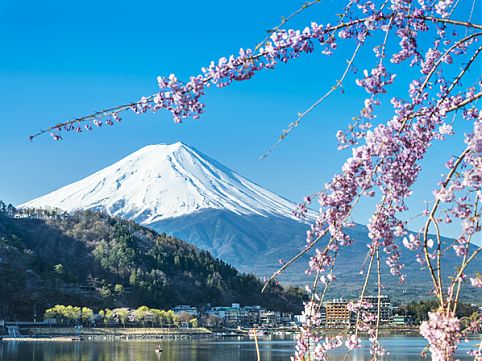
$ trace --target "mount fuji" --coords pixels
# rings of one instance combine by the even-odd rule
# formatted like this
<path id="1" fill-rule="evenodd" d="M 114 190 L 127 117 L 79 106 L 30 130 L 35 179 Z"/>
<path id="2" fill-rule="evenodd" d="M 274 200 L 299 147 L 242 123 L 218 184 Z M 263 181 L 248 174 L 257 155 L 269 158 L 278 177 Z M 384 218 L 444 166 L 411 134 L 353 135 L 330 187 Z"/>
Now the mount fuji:
<path id="1" fill-rule="evenodd" d="M 298 220 L 292 213 L 296 205 L 282 197 L 256 184 L 190 146 L 179 142 L 172 144 L 148 145 L 123 159 L 81 180 L 19 206 L 21 208 L 59 208 L 69 212 L 84 209 L 106 212 L 110 215 L 133 220 L 140 224 L 177 237 L 209 251 L 214 255 L 244 271 L 259 271 L 265 275 L 277 267 L 278 259 L 289 257 L 304 247 L 304 238 L 308 225 Z"/>
<path id="2" fill-rule="evenodd" d="M 305 246 L 305 236 L 308 225 L 314 218 L 314 212 L 309 212 L 306 224 L 292 215 L 295 204 L 247 179 L 197 150 L 182 143 L 146 146 L 123 159 L 81 180 L 19 206 L 21 208 L 59 208 L 69 212 L 80 210 L 91 210 L 104 212 L 110 215 L 132 220 L 156 231 L 174 236 L 207 251 L 244 272 L 256 273 L 261 276 L 270 275 L 279 268 L 278 259 L 289 259 Z M 360 265 L 367 253 L 368 231 L 366 226 L 357 224 L 346 231 L 355 242 L 338 257 L 336 276 L 340 287 L 333 289 L 333 296 L 355 296 L 364 277 L 360 273 Z M 405 271 L 410 281 L 404 286 L 398 285 L 398 279 L 390 275 L 387 266 L 382 271 L 386 293 L 397 299 L 407 300 L 430 297 L 430 279 L 426 271 L 422 271 L 412 255 L 407 251 L 402 253 L 401 261 L 406 265 Z M 290 267 L 280 280 L 286 282 L 300 283 L 305 281 L 306 257 Z M 456 270 L 458 263 L 456 255 L 449 253 L 446 270 Z M 470 289 L 469 299 L 480 299 L 481 291 Z M 449 248 L 453 240 L 443 238 L 443 243 Z M 472 266 L 466 270 L 472 275 L 475 271 Z M 377 292 L 369 287 L 368 291 Z"/>

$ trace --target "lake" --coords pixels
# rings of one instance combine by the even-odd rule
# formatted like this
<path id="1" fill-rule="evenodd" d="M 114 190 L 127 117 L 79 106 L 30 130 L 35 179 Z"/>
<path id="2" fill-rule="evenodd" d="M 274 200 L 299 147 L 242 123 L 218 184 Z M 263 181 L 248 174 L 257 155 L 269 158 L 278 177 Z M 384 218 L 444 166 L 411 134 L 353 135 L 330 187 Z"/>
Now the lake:
<path id="1" fill-rule="evenodd" d="M 169 361 L 256 361 L 255 345 L 253 340 L 246 338 L 219 338 L 217 339 L 202 339 L 159 341 L 92 341 L 70 342 L 0 342 L 0 361 L 7 361 Z M 384 338 L 382 342 L 391 353 L 383 359 L 396 361 L 415 360 L 424 360 L 419 354 L 425 344 L 423 338 L 394 336 Z M 262 338 L 260 342 L 261 361 L 288 361 L 293 352 L 294 340 L 290 337 Z M 347 360 L 351 361 L 365 361 L 370 359 L 368 348 L 357 349 Z M 465 353 L 477 340 L 473 340 L 468 343 L 462 343 L 458 356 L 460 360 L 474 360 Z M 159 356 L 154 351 L 158 343 L 162 345 L 163 351 Z M 344 354 L 341 352 L 334 355 L 333 360 L 337 361 L 343 359 Z"/>

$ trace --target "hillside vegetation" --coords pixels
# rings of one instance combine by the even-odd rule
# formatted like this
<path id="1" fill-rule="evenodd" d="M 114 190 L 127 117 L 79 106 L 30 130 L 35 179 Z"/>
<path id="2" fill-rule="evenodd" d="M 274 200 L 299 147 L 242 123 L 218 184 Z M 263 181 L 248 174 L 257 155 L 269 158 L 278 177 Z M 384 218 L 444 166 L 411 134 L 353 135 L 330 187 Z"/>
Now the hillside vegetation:
<path id="1" fill-rule="evenodd" d="M 177 304 L 206 305 L 227 305 L 233 302 L 244 304 L 258 304 L 274 310 L 287 311 L 300 311 L 302 291 L 293 287 L 285 290 L 280 286 L 273 284 L 266 293 L 261 294 L 262 283 L 255 275 L 239 273 L 236 269 L 206 252 L 173 237 L 158 233 L 132 222 L 89 211 L 77 212 L 72 214 L 31 210 L 19 212 L 2 204 L 0 208 L 0 297 L 0 319 L 32 319 L 34 314 L 41 315 L 45 309 L 56 304 L 71 304 L 96 308 L 117 307 L 137 307 L 141 305 L 166 309 Z"/>

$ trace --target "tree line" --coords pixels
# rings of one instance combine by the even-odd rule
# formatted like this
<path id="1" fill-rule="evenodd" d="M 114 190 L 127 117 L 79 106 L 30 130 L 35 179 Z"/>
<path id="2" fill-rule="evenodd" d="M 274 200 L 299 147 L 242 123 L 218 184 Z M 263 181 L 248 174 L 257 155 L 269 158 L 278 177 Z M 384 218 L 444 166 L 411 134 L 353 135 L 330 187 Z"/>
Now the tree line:
<path id="1" fill-rule="evenodd" d="M 44 319 L 55 319 L 57 323 L 68 324 L 80 324 L 88 326 L 103 324 L 105 326 L 119 325 L 125 327 L 130 324 L 141 325 L 144 327 L 148 326 L 169 327 L 179 327 L 183 324 L 187 323 L 192 327 L 198 327 L 198 320 L 193 316 L 186 313 L 176 314 L 171 310 L 165 310 L 141 306 L 135 309 L 131 309 L 124 307 L 111 309 L 107 308 L 99 310 L 96 315 L 91 308 L 66 305 L 56 305 L 45 310 Z"/>

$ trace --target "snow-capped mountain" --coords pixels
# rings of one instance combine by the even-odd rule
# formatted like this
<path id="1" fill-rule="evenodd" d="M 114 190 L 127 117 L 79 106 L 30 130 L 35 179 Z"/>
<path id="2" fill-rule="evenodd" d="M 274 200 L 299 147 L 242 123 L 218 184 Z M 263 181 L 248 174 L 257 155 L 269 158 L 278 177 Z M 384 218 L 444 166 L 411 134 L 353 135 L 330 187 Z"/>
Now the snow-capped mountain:
<path id="1" fill-rule="evenodd" d="M 69 212 L 81 209 L 104 211 L 111 215 L 130 219 L 161 232 L 170 234 L 208 250 L 218 257 L 244 270 L 253 270 L 252 265 L 262 262 L 275 266 L 279 258 L 288 257 L 303 247 L 307 224 L 301 222 L 292 214 L 295 204 L 241 176 L 237 173 L 193 148 L 179 142 L 172 144 L 163 144 L 146 146 L 123 159 L 81 180 L 19 206 L 21 208 L 59 208 Z"/>
<path id="2" fill-rule="evenodd" d="M 304 248 L 306 231 L 309 226 L 291 215 L 296 205 L 252 182 L 193 148 L 181 143 L 146 146 L 114 164 L 70 185 L 19 206 L 23 208 L 42 208 L 55 207 L 70 211 L 81 209 L 101 210 L 112 215 L 130 219 L 156 230 L 174 236 L 206 250 L 242 271 L 253 272 L 263 276 L 270 275 L 279 268 L 278 259 L 287 260 Z M 332 297 L 356 295 L 365 275 L 360 275 L 360 265 L 365 257 L 369 240 L 367 226 L 357 225 L 347 231 L 354 243 L 352 247 L 346 247 L 337 259 L 336 275 L 340 288 L 336 288 Z M 382 269 L 384 283 L 389 294 L 399 298 L 400 290 L 405 298 L 430 297 L 430 290 L 426 286 L 430 279 L 426 272 L 420 272 L 420 267 L 411 253 L 405 250 L 401 255 L 410 282 L 402 290 L 398 287 L 398 278 L 390 276 L 387 266 Z M 305 281 L 304 272 L 307 267 L 307 257 L 289 268 L 280 280 L 298 283 Z M 447 258 L 447 269 L 456 269 L 457 255 Z M 473 268 L 468 268 L 468 275 L 475 272 Z M 443 239 L 446 244 L 451 244 L 453 240 Z M 375 279 L 370 285 L 377 284 Z M 372 293 L 377 291 L 369 288 Z"/>
<path id="3" fill-rule="evenodd" d="M 159 221 L 190 214 L 197 211 L 208 209 L 225 210 L 241 215 L 277 216 L 293 218 L 292 212 L 295 208 L 295 204 L 259 186 L 193 148 L 179 142 L 172 144 L 163 144 L 146 146 L 114 164 L 91 175 L 84 179 L 66 186 L 46 195 L 21 205 L 20 207 L 55 207 L 68 211 L 79 209 L 103 210 L 112 215 L 130 218 L 146 226 Z"/>

